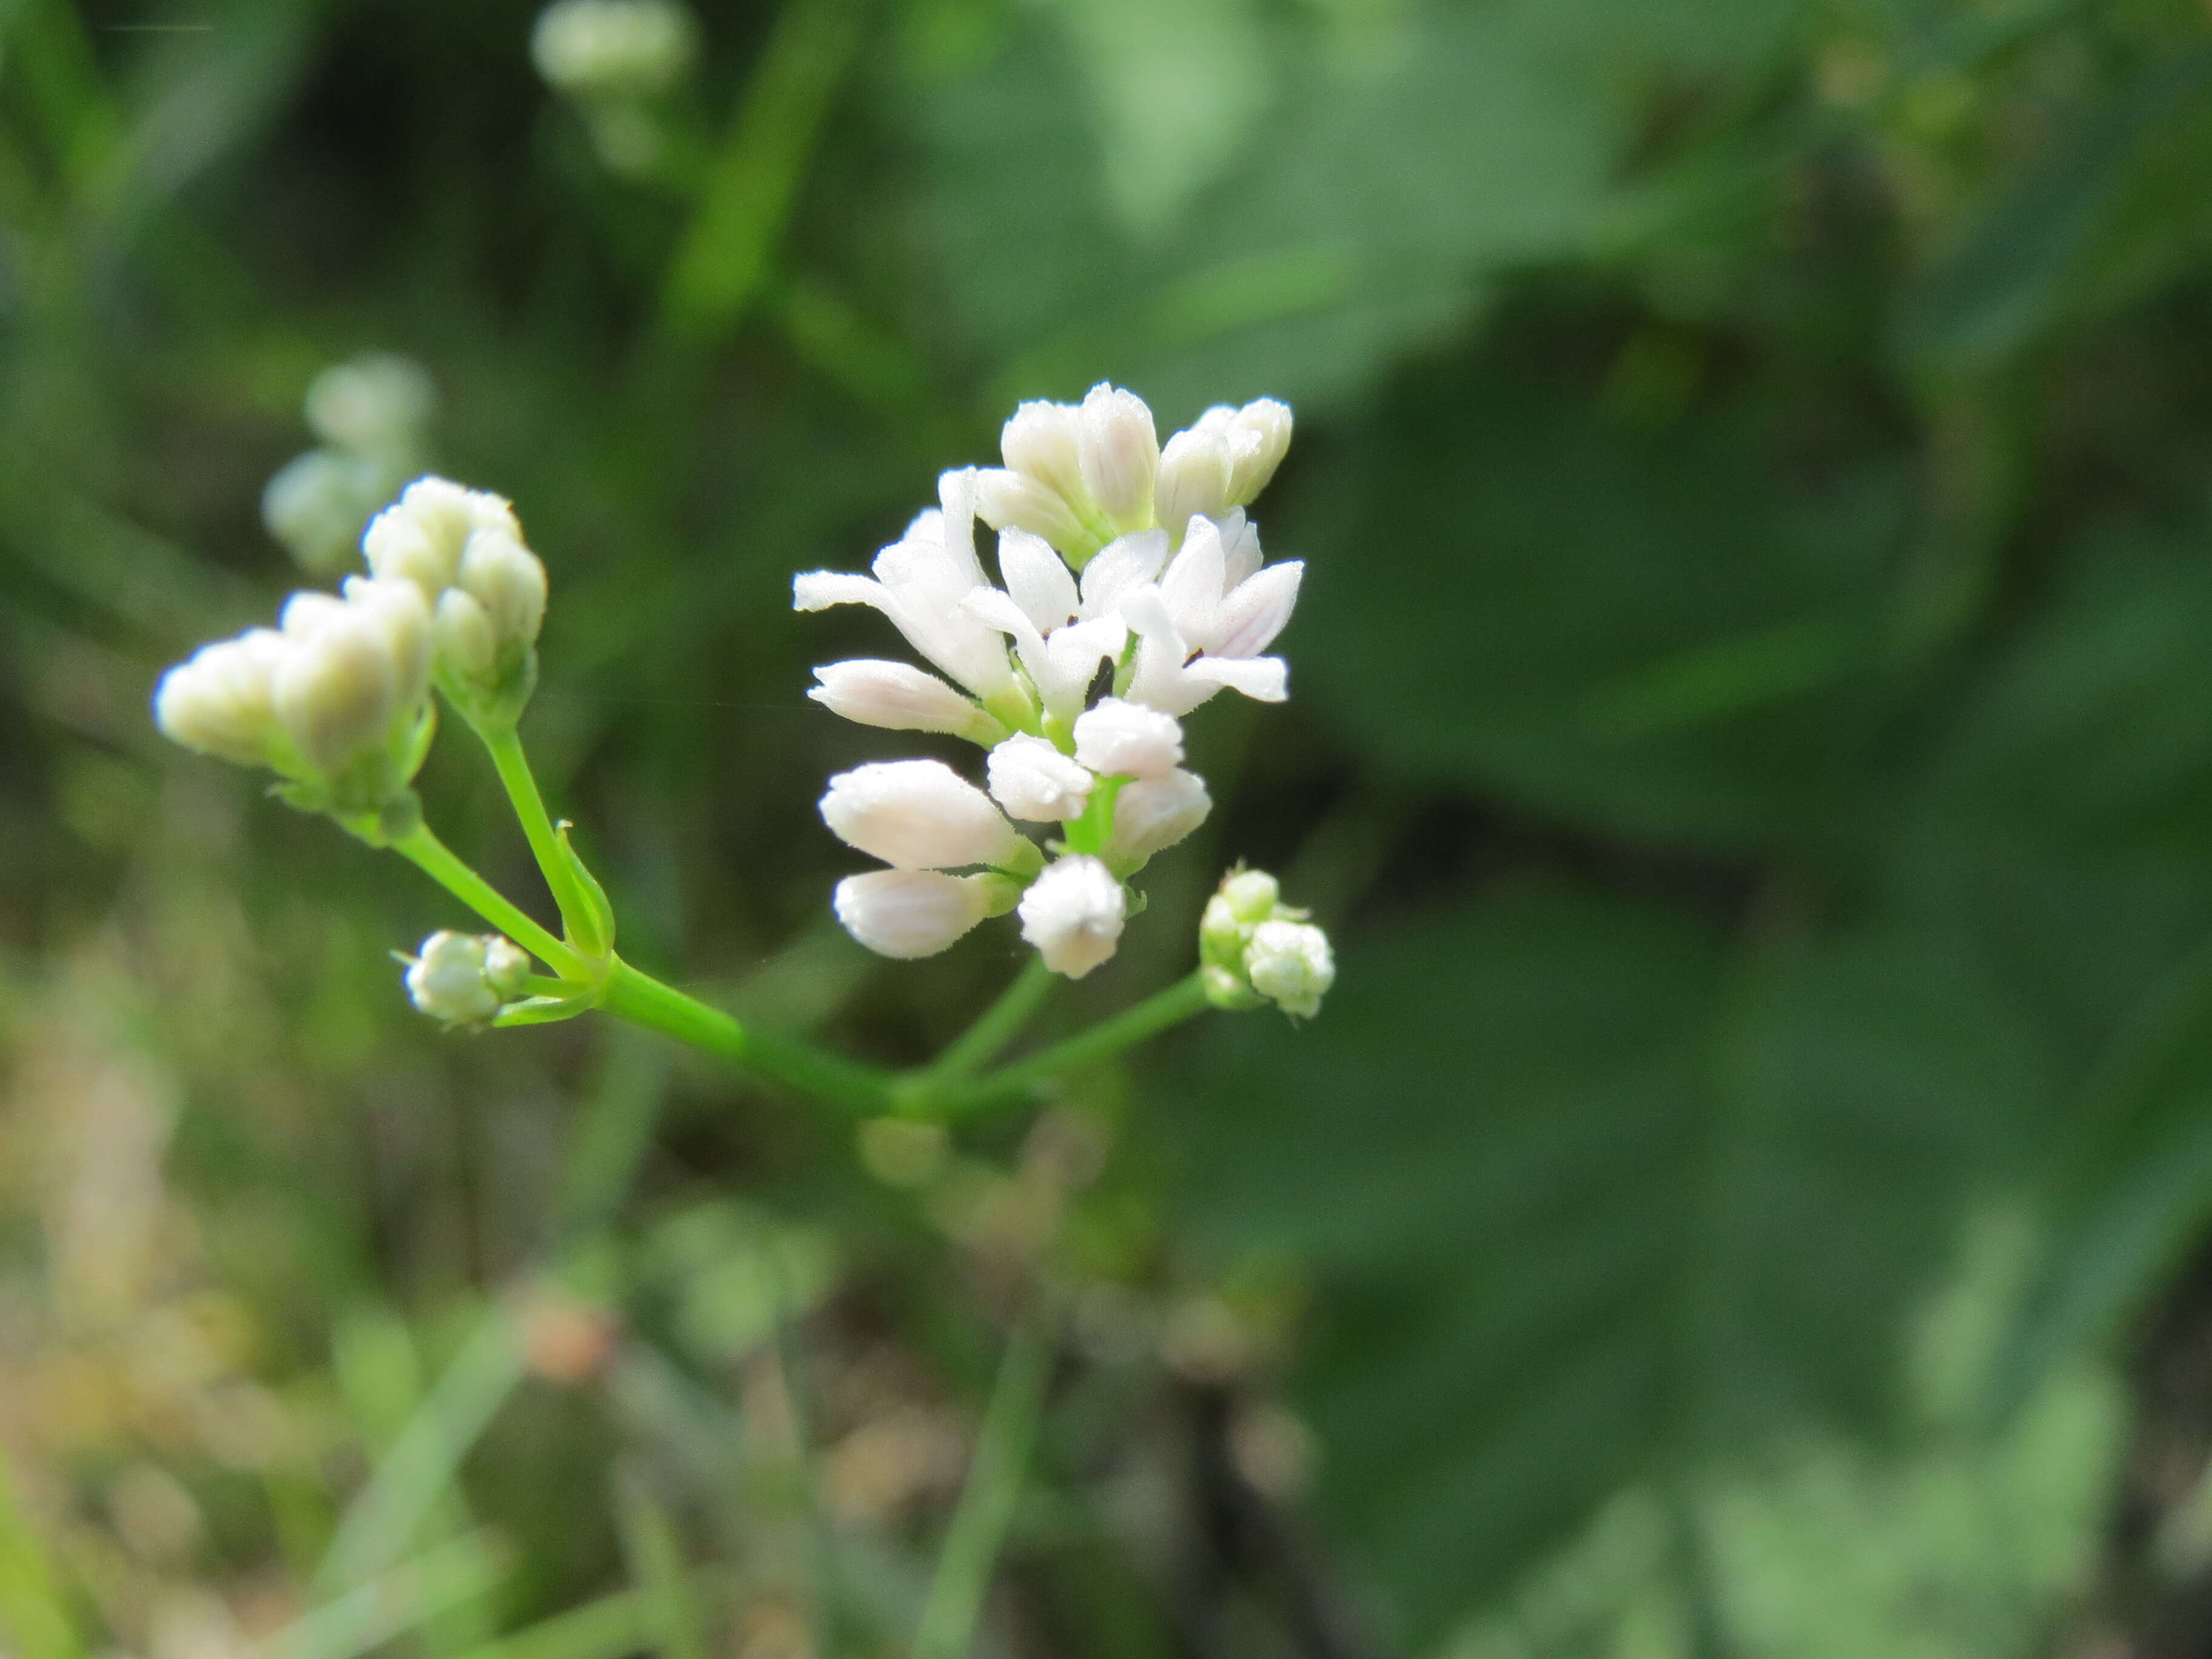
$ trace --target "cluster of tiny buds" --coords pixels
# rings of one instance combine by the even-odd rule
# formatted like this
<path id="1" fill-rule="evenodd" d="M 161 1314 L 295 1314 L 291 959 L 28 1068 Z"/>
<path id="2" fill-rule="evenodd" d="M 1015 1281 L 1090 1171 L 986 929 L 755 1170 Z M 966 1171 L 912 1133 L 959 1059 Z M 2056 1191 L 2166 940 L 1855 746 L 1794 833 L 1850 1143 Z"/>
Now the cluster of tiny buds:
<path id="1" fill-rule="evenodd" d="M 1269 1000 L 1296 1018 L 1315 1016 L 1334 979 L 1334 958 L 1327 933 L 1307 920 L 1309 912 L 1281 904 L 1277 879 L 1263 871 L 1232 870 L 1207 903 L 1200 924 L 1201 972 L 1209 999 L 1220 1008 L 1250 1008 Z"/>
<path id="2" fill-rule="evenodd" d="M 406 964 L 404 984 L 416 1010 L 449 1026 L 481 1026 L 493 1020 L 505 1006 L 524 997 L 532 969 L 530 956 L 510 940 L 498 934 L 477 935 L 441 930 L 425 938 L 416 957 L 400 957 Z"/>
<path id="3" fill-rule="evenodd" d="M 640 100 L 665 94 L 690 70 L 697 53 L 697 28 L 690 12 L 669 0 L 556 0 L 541 13 L 532 30 L 531 53 L 534 64 L 549 86 L 563 94 L 583 101 Z"/>
<path id="4" fill-rule="evenodd" d="M 424 757 L 434 724 L 429 696 L 433 683 L 471 720 L 512 722 L 529 695 L 547 592 L 544 568 L 521 542 L 520 526 L 503 498 L 424 477 L 369 524 L 362 544 L 370 574 L 347 578 L 338 596 L 313 591 L 292 595 L 274 629 L 258 628 L 204 647 L 164 675 L 154 696 L 155 719 L 164 733 L 187 747 L 237 764 L 271 768 L 285 781 L 287 797 L 303 807 L 345 814 L 380 812 L 404 795 Z"/>
<path id="5" fill-rule="evenodd" d="M 858 724 L 955 736 L 988 749 L 982 788 L 936 760 L 875 763 L 832 778 L 821 812 L 839 838 L 892 867 L 840 882 L 833 908 L 860 942 L 888 957 L 916 957 L 939 952 L 987 918 L 1018 911 L 1023 935 L 1055 972 L 1079 978 L 1112 956 L 1133 905 L 1126 884 L 1154 855 L 1197 830 L 1212 809 L 1204 781 L 1185 767 L 1181 719 L 1224 689 L 1274 702 L 1288 695 L 1284 661 L 1264 653 L 1291 618 L 1304 569 L 1297 561 L 1267 565 L 1246 507 L 1273 477 L 1290 442 L 1291 411 L 1273 399 L 1212 410 L 1161 446 L 1150 410 L 1134 393 L 1102 384 L 1077 405 L 1023 404 L 1002 432 L 1002 469 L 956 469 L 939 479 L 939 502 L 875 558 L 870 576 L 823 571 L 796 577 L 793 604 L 803 611 L 854 603 L 878 610 L 945 678 L 899 661 L 863 659 L 819 666 L 811 697 Z M 978 518 L 997 530 L 997 583 L 988 579 L 975 545 Z M 1057 825 L 1060 834 L 1042 850 L 1017 823 Z"/>

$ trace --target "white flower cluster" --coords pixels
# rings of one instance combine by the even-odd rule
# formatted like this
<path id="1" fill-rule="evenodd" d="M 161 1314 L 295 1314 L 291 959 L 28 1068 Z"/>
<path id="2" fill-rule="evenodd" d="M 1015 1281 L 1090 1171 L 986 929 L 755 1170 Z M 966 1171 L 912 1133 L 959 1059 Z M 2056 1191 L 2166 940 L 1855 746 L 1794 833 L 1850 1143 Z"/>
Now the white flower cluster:
<path id="1" fill-rule="evenodd" d="M 501 934 L 476 935 L 441 930 L 425 939 L 416 957 L 409 958 L 404 981 L 411 1001 L 420 1012 L 448 1025 L 480 1025 L 493 1020 L 505 1006 L 524 996 L 532 966 L 529 956 Z"/>
<path id="2" fill-rule="evenodd" d="M 1218 1006 L 1245 1009 L 1271 1000 L 1293 1018 L 1316 1015 L 1336 975 L 1331 948 L 1324 931 L 1307 921 L 1309 912 L 1281 904 L 1277 880 L 1266 872 L 1232 870 L 1207 903 L 1200 927 L 1202 969 L 1209 997 Z"/>
<path id="3" fill-rule="evenodd" d="M 327 368 L 311 382 L 305 398 L 304 416 L 320 445 L 294 458 L 271 477 L 263 493 L 260 510 L 267 530 L 305 569 L 319 575 L 337 572 L 349 562 L 368 520 L 422 464 L 425 429 L 435 404 L 435 389 L 422 366 L 404 356 L 377 352 Z"/>
<path id="4" fill-rule="evenodd" d="M 840 919 L 861 943 L 885 955 L 911 958 L 940 951 L 987 917 L 1018 910 L 1023 934 L 1054 970 L 1079 978 L 1112 955 L 1132 905 L 1124 883 L 1152 856 L 1196 830 L 1212 807 L 1203 780 L 1184 768 L 1180 718 L 1224 688 L 1270 702 L 1287 696 L 1285 665 L 1266 652 L 1292 613 L 1304 567 L 1295 561 L 1267 566 L 1245 507 L 1273 475 L 1291 435 L 1291 410 L 1273 400 L 1212 410 L 1162 447 L 1148 407 L 1132 392 L 1100 385 L 1079 405 L 1025 403 L 1005 427 L 1002 469 L 949 471 L 939 479 L 939 502 L 875 558 L 872 576 L 817 571 L 794 579 L 794 607 L 807 612 L 848 603 L 877 608 L 945 679 L 898 661 L 852 660 L 817 668 L 813 698 L 862 725 L 956 735 L 988 748 L 984 791 L 936 761 L 875 763 L 833 779 L 821 810 L 835 834 L 893 867 L 840 883 L 834 904 Z M 975 541 L 977 517 L 997 528 L 997 585 L 988 580 Z M 1012 821 L 1059 825 L 1051 862 Z"/>
<path id="5" fill-rule="evenodd" d="M 691 13 L 674 0 L 554 0 L 538 16 L 531 38 L 532 58 L 546 84 L 577 107 L 601 161 L 617 175 L 643 179 L 660 167 L 672 149 L 663 105 L 693 71 L 698 54 L 698 27 Z"/>
<path id="6" fill-rule="evenodd" d="M 527 697 L 546 597 L 546 576 L 503 498 L 425 477 L 372 522 L 362 540 L 370 574 L 346 579 L 340 596 L 307 591 L 289 599 L 276 629 L 259 628 L 206 647 L 163 676 L 154 696 L 155 720 L 165 733 L 185 746 L 238 764 L 267 766 L 287 780 L 287 796 L 302 807 L 351 814 L 382 812 L 403 798 L 425 754 L 435 724 L 429 694 L 434 682 L 473 715 L 505 716 Z"/>

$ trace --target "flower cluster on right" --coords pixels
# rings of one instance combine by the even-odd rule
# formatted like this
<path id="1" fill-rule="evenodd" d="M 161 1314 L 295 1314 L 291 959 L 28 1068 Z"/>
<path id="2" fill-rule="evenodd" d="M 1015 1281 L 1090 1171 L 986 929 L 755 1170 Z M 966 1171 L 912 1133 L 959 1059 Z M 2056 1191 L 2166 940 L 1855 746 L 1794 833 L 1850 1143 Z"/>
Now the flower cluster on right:
<path id="1" fill-rule="evenodd" d="M 890 867 L 844 878 L 833 900 L 840 921 L 872 951 L 902 959 L 935 955 L 987 919 L 1012 912 L 1050 969 L 1079 979 L 1111 957 L 1135 905 L 1127 883 L 1152 856 L 1190 836 L 1212 811 L 1205 781 L 1185 766 L 1181 720 L 1224 689 L 1270 702 L 1287 696 L 1286 665 L 1267 651 L 1291 617 L 1304 568 L 1298 561 L 1267 564 L 1247 507 L 1273 477 L 1291 438 L 1291 411 L 1273 399 L 1212 410 L 1161 445 L 1150 409 L 1132 392 L 1101 384 L 1079 404 L 1023 404 L 1002 433 L 1003 468 L 959 468 L 940 476 L 939 501 L 874 560 L 872 576 L 817 571 L 796 577 L 793 603 L 802 611 L 858 603 L 884 613 L 943 678 L 902 662 L 862 659 L 819 667 L 812 697 L 866 726 L 957 735 L 987 750 L 981 787 L 934 759 L 870 763 L 831 779 L 820 810 L 834 834 Z M 1291 914 L 1275 918 L 1272 884 L 1264 927 L 1297 927 L 1303 969 L 1288 977 L 1237 961 L 1233 980 L 1208 990 L 1243 1006 L 1268 998 L 1296 1015 L 1314 1012 L 1333 971 L 1321 933 Z M 978 518 L 997 531 L 997 583 L 988 580 L 975 544 Z M 1019 826 L 1054 826 L 1042 847 Z"/>

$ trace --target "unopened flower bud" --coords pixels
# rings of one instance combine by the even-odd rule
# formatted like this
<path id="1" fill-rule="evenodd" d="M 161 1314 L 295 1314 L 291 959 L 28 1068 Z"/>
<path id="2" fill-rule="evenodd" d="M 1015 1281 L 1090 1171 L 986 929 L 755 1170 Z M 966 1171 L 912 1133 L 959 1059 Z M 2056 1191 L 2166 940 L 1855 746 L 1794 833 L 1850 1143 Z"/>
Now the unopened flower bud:
<path id="1" fill-rule="evenodd" d="M 1013 474 L 1026 477 L 1066 501 L 1078 504 L 1086 500 L 1082 458 L 1083 425 L 1079 410 L 1072 406 L 1047 401 L 1022 403 L 1001 430 L 1001 452 L 1006 468 Z"/>
<path id="2" fill-rule="evenodd" d="M 1242 869 L 1229 873 L 1218 890 L 1230 914 L 1241 924 L 1253 925 L 1273 918 L 1279 904 L 1279 885 L 1275 877 L 1265 871 Z"/>
<path id="3" fill-rule="evenodd" d="M 1177 768 L 1159 777 L 1139 779 L 1123 787 L 1115 799 L 1113 830 L 1105 854 L 1121 867 L 1133 869 L 1160 851 L 1185 839 L 1205 822 L 1212 805 L 1201 777 Z"/>
<path id="4" fill-rule="evenodd" d="M 440 595 L 434 619 L 436 659 L 445 671 L 464 682 L 483 683 L 497 678 L 500 641 L 486 608 L 468 592 L 451 587 Z"/>
<path id="5" fill-rule="evenodd" d="M 1079 410 L 1081 473 L 1087 493 L 1118 532 L 1150 528 L 1153 522 L 1153 487 L 1161 454 L 1151 410 L 1136 394 L 1101 383 L 1087 395 Z"/>
<path id="6" fill-rule="evenodd" d="M 280 625 L 288 647 L 273 678 L 273 702 L 277 719 L 301 758 L 316 771 L 332 775 L 367 754 L 388 749 L 398 721 L 411 720 L 427 690 L 431 637 L 429 609 L 412 583 L 356 577 L 347 581 L 343 600 L 317 593 L 298 593 L 287 604 Z"/>
<path id="7" fill-rule="evenodd" d="M 1017 866 L 1035 855 L 1035 847 L 1017 831 L 985 793 L 935 760 L 872 763 L 833 777 L 819 807 L 826 823 L 846 843 L 901 870 L 933 870 L 981 865 Z"/>
<path id="8" fill-rule="evenodd" d="M 240 765 L 268 764 L 276 729 L 273 680 L 288 649 L 283 638 L 272 629 L 255 629 L 238 637 L 210 644 L 166 672 L 154 694 L 154 713 L 158 727 L 171 739 L 195 750 Z"/>
<path id="9" fill-rule="evenodd" d="M 456 586 L 483 605 L 496 641 L 502 671 L 522 656 L 535 643 L 541 628 L 547 600 L 547 578 L 542 562 L 503 526 L 477 530 L 468 538 L 457 574 Z"/>
<path id="10" fill-rule="evenodd" d="M 264 527 L 304 569 L 319 575 L 332 574 L 352 562 L 367 522 L 386 497 L 393 481 L 383 463 L 368 456 L 317 449 L 296 456 L 271 477 L 261 496 L 261 512 Z"/>
<path id="11" fill-rule="evenodd" d="M 1078 717 L 1073 724 L 1076 757 L 1097 774 L 1143 778 L 1162 777 L 1178 768 L 1183 757 L 1181 728 L 1174 716 L 1110 696 Z"/>
<path id="12" fill-rule="evenodd" d="M 943 951 L 991 914 L 1004 914 L 1015 889 L 1006 878 L 990 874 L 957 876 L 931 870 L 892 870 L 872 872 L 839 881 L 832 901 L 836 917 L 859 943 L 878 954 L 900 959 L 921 958 Z"/>
<path id="13" fill-rule="evenodd" d="M 372 353 L 326 368 L 308 385 L 303 410 L 308 426 L 324 443 L 356 455 L 398 459 L 413 455 L 435 403 L 435 389 L 426 370 L 413 360 L 391 353 Z"/>
<path id="14" fill-rule="evenodd" d="M 1202 426 L 1173 434 L 1162 452 L 1156 490 L 1158 522 L 1178 544 L 1193 514 L 1218 519 L 1237 503 L 1231 493 L 1234 468 L 1228 436 L 1218 423 L 1212 427 Z"/>
<path id="15" fill-rule="evenodd" d="M 1272 1000 L 1293 1017 L 1310 1017 L 1319 1012 L 1322 999 L 1333 984 L 1335 972 L 1329 941 L 1322 929 L 1309 923 L 1281 920 L 1261 922 L 1255 929 L 1245 957 L 1246 975 L 1255 991 Z"/>
<path id="16" fill-rule="evenodd" d="M 1094 778 L 1090 769 L 1061 753 L 1047 738 L 1021 732 L 1009 738 L 992 750 L 987 765 L 990 794 L 1011 817 L 1033 822 L 1062 821 L 1079 817 L 1086 808 Z"/>
<path id="17" fill-rule="evenodd" d="M 1229 499 L 1231 506 L 1243 506 L 1253 501 L 1270 483 L 1286 453 L 1293 434 L 1293 415 L 1289 406 L 1275 399 L 1263 398 L 1244 405 L 1231 420 L 1231 452 L 1235 464 Z"/>
<path id="18" fill-rule="evenodd" d="M 405 984 L 411 1001 L 419 1011 L 451 1025 L 481 1024 L 495 1018 L 505 1003 L 519 999 L 526 991 L 532 964 L 526 953 L 504 937 L 441 931 L 427 938 L 404 974 Z"/>
<path id="19" fill-rule="evenodd" d="M 1127 896 L 1119 881 L 1097 857 L 1072 854 L 1055 860 L 1030 885 L 1018 904 L 1024 938 L 1038 950 L 1047 967 L 1070 978 L 1081 978 L 1114 954 L 1127 915 Z"/>
<path id="20" fill-rule="evenodd" d="M 962 737 L 988 745 L 1005 736 L 1005 728 L 998 720 L 944 681 L 909 665 L 890 660 L 856 659 L 817 666 L 813 672 L 819 684 L 806 695 L 839 715 L 861 724 L 888 729 L 924 731 Z"/>
<path id="21" fill-rule="evenodd" d="M 633 100 L 655 96 L 670 89 L 690 70 L 697 52 L 696 28 L 690 12 L 668 0 L 557 0 L 541 13 L 532 33 L 531 56 L 542 77 L 557 92 L 582 100 Z"/>
<path id="22" fill-rule="evenodd" d="M 426 475 L 409 485 L 395 503 L 377 515 L 363 537 L 363 551 L 371 571 L 379 578 L 404 578 L 416 583 L 430 603 L 458 580 L 468 541 L 479 530 L 501 531 L 519 543 L 522 533 L 508 501 L 489 492 L 473 490 L 441 477 Z"/>
<path id="23" fill-rule="evenodd" d="M 975 507 L 980 516 L 998 530 L 1020 529 L 1036 535 L 1079 562 L 1097 550 L 1099 539 L 1085 526 L 1068 500 L 1027 474 L 1009 470 L 988 469 L 977 472 Z"/>

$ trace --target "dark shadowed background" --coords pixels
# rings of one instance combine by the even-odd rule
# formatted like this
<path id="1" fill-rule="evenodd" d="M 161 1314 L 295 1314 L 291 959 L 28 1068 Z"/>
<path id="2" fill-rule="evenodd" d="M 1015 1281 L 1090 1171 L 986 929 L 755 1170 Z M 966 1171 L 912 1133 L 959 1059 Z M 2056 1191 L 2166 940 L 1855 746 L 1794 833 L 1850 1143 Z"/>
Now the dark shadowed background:
<path id="1" fill-rule="evenodd" d="M 2212 10 L 2192 0 L 811 0 L 702 6 L 696 70 L 642 102 L 557 96 L 532 68 L 532 6 L 495 0 L 0 1 L 0 1651 L 75 1655 L 783 1659 L 903 1652 L 1019 1285 L 1042 1266 L 1069 1309 L 1050 1409 L 977 1652 L 1088 1659 L 1296 1655 L 1495 1659 L 2205 1655 L 2212 1641 Z M 1189 722 L 1215 818 L 1158 866 L 1121 957 L 1052 1005 L 1064 1033 L 1187 970 L 1202 896 L 1233 859 L 1274 868 L 1337 939 L 1340 981 L 1319 1019 L 1216 1016 L 945 1146 L 854 1125 L 605 1023 L 449 1037 L 410 1012 L 388 953 L 461 918 L 416 875 L 158 738 L 145 712 L 160 668 L 311 581 L 261 523 L 264 483 L 313 443 L 301 400 L 319 372 L 370 351 L 404 354 L 436 386 L 420 462 L 514 498 L 554 585 L 531 751 L 619 903 L 625 955 L 690 987 L 892 1064 L 926 1058 L 1018 967 L 1003 923 L 925 966 L 866 958 L 829 920 L 828 890 L 854 864 L 813 811 L 829 772 L 911 748 L 805 701 L 811 664 L 895 652 L 873 615 L 790 613 L 793 570 L 860 568 L 1024 398 L 1134 387 L 1171 431 L 1216 401 L 1288 399 L 1298 440 L 1257 514 L 1273 556 L 1308 561 L 1285 707 L 1218 701 Z M 526 903 L 544 902 L 489 773 L 450 739 L 425 774 L 433 820 Z"/>

